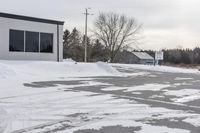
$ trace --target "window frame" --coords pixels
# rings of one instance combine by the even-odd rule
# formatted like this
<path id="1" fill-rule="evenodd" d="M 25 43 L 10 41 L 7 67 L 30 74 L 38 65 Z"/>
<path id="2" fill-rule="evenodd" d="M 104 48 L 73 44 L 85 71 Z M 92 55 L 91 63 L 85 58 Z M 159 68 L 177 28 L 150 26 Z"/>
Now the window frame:
<path id="1" fill-rule="evenodd" d="M 40 42 L 40 32 L 30 31 L 25 31 L 25 52 L 28 53 L 39 53 L 39 52 L 40 48 L 39 50 Z M 28 44 L 27 43 L 27 33 L 29 33 L 33 34 L 31 33 L 36 34 L 38 35 L 37 42 L 38 40 L 37 44 L 38 43 L 37 47 L 37 51 L 27 51 L 27 49 L 26 49 Z M 32 38 L 32 37 L 31 36 L 31 38 Z"/>
<path id="2" fill-rule="evenodd" d="M 9 29 L 9 44 L 8 46 L 9 52 L 16 52 L 23 53 L 21 52 L 26 53 L 36 53 L 49 54 L 53 54 L 54 52 L 54 36 L 55 34 L 51 32 L 52 33 L 48 32 L 41 32 L 35 31 L 25 30 L 13 29 Z M 23 39 L 24 43 L 23 44 L 23 51 L 16 51 L 10 50 L 11 42 L 11 31 L 19 31 L 23 32 L 23 36 L 24 34 Z M 26 42 L 27 38 L 26 33 L 29 32 L 37 33 L 39 34 L 38 47 L 38 51 L 36 52 L 30 51 L 26 51 L 26 46 L 27 48 Z M 48 34 L 52 35 L 52 51 L 50 52 L 41 52 L 41 34 Z"/>
<path id="3" fill-rule="evenodd" d="M 40 43 L 39 48 L 40 46 L 39 51 L 41 53 L 48 53 L 46 54 L 50 53 L 54 53 L 54 33 L 40 32 L 40 40 L 38 41 L 40 41 L 39 45 Z M 41 52 L 41 34 L 48 34 L 52 35 L 52 51 L 50 52 Z"/>
<path id="4" fill-rule="evenodd" d="M 24 30 L 14 29 L 9 29 L 9 45 L 8 46 L 9 52 L 25 52 L 25 31 Z M 23 51 L 12 50 L 10 49 L 11 43 L 11 31 L 18 31 L 23 32 Z"/>

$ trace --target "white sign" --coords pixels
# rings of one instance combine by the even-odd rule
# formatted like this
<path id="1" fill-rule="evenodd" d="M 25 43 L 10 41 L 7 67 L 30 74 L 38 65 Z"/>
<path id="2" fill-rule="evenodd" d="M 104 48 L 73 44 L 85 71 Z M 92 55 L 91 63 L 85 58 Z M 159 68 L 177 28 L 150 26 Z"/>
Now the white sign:
<path id="1" fill-rule="evenodd" d="M 156 51 L 155 56 L 155 60 L 163 60 L 164 59 L 164 55 L 162 51 Z"/>

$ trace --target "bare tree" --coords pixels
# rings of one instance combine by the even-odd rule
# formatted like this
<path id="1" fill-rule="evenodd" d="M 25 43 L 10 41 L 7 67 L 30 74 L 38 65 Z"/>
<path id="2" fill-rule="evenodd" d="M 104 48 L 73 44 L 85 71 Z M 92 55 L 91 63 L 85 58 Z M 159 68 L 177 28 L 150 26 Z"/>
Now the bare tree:
<path id="1" fill-rule="evenodd" d="M 101 40 L 108 50 L 109 52 L 109 58 L 110 62 L 114 62 L 116 55 L 123 47 L 126 47 L 136 42 L 137 38 L 137 35 L 141 26 L 134 20 L 136 19 L 129 18 L 124 15 L 120 15 L 115 13 L 100 13 L 96 20 L 95 19 L 94 25 L 95 29 L 94 32 L 98 39 Z"/>

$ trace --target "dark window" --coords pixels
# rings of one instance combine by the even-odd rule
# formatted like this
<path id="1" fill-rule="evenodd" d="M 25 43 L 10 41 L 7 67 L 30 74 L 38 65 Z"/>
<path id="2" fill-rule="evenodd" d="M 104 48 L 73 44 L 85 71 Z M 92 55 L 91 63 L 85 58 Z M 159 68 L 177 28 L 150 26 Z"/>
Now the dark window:
<path id="1" fill-rule="evenodd" d="M 24 31 L 14 30 L 10 30 L 9 37 L 9 50 L 12 51 L 24 51 Z"/>
<path id="2" fill-rule="evenodd" d="M 53 34 L 49 33 L 40 33 L 40 52 L 51 53 L 53 53 Z"/>
<path id="3" fill-rule="evenodd" d="M 25 41 L 26 41 L 25 45 L 26 43 L 25 48 L 26 50 L 24 51 L 29 52 L 39 52 L 39 32 L 26 32 L 26 38 Z"/>

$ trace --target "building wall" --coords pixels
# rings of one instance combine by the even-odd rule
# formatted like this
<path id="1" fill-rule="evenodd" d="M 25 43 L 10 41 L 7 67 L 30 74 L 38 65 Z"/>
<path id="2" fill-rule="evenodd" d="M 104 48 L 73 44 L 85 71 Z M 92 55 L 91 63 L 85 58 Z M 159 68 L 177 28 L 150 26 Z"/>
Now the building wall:
<path id="1" fill-rule="evenodd" d="M 54 61 L 62 61 L 63 57 L 63 47 L 62 43 L 63 33 L 63 26 L 61 25 L 57 26 L 56 24 L 51 24 L 36 22 L 20 20 L 15 19 L 5 18 L 0 17 L 0 59 L 3 60 L 35 60 Z M 38 32 L 52 33 L 54 34 L 53 39 L 53 53 L 43 53 L 23 52 L 10 52 L 9 49 L 9 30 L 11 29 L 20 30 Z M 58 60 L 57 45 L 57 27 L 59 30 L 59 58 Z"/>
<path id="2" fill-rule="evenodd" d="M 116 62 L 128 64 L 138 64 L 139 62 L 139 58 L 137 57 L 132 53 L 127 51 L 124 51 L 122 52 L 118 54 L 117 53 L 116 60 L 117 58 Z"/>
<path id="3" fill-rule="evenodd" d="M 146 64 L 153 65 L 154 63 L 154 59 L 141 59 L 136 56 L 136 55 L 131 52 L 125 51 L 124 51 L 120 53 L 115 57 L 117 58 L 116 62 L 128 64 Z"/>
<path id="4" fill-rule="evenodd" d="M 136 56 L 133 54 L 131 54 L 128 59 L 128 64 L 139 64 L 140 59 Z"/>
<path id="5" fill-rule="evenodd" d="M 139 64 L 146 64 L 153 65 L 154 64 L 154 60 L 152 59 L 153 60 L 149 59 L 141 59 L 139 62 Z"/>

